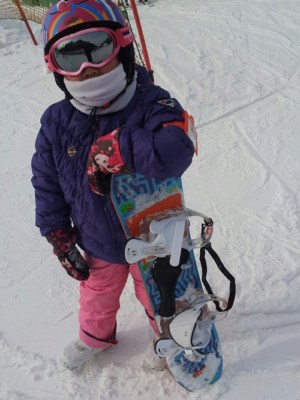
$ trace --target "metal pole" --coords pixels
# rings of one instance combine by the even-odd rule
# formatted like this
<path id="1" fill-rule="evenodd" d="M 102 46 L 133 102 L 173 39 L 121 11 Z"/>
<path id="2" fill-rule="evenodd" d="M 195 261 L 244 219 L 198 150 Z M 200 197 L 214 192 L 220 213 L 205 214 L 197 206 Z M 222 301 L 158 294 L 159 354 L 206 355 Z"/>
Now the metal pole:
<path id="1" fill-rule="evenodd" d="M 148 72 L 153 82 L 153 72 L 151 66 L 150 61 L 144 36 L 139 16 L 136 5 L 135 0 L 130 0 L 130 2 L 134 17 L 136 25 L 141 46 L 145 62 L 145 65 Z"/>
<path id="2" fill-rule="evenodd" d="M 35 45 L 37 45 L 38 44 L 34 36 L 30 26 L 28 22 L 25 14 L 18 0 L 13 0 L 13 1 L 16 5 L 20 13 L 21 19 L 22 20 L 23 20 L 29 33 L 34 44 Z"/>

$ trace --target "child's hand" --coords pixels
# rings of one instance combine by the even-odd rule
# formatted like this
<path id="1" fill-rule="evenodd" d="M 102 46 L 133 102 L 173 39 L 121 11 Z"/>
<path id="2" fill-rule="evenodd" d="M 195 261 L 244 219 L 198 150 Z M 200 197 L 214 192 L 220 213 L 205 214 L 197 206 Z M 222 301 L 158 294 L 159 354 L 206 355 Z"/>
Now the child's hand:
<path id="1" fill-rule="evenodd" d="M 89 185 L 92 191 L 97 194 L 100 195 L 105 195 L 110 193 L 110 188 L 111 174 L 105 174 L 100 171 L 97 169 L 92 172 L 93 173 L 88 173 Z"/>
<path id="2" fill-rule="evenodd" d="M 81 254 L 75 246 L 76 242 L 76 238 L 75 231 L 72 227 L 68 229 L 58 229 L 49 233 L 46 237 L 48 241 L 53 247 L 53 253 L 57 256 L 63 267 L 70 276 L 77 280 L 87 280 L 89 276 L 89 265 L 86 263 Z"/>
<path id="3" fill-rule="evenodd" d="M 129 172 L 122 158 L 119 145 L 119 139 L 120 129 L 117 129 L 98 139 L 92 144 L 91 149 L 88 160 L 87 171 L 88 175 L 92 174 L 98 170 L 106 174 L 120 173 Z"/>
<path id="4" fill-rule="evenodd" d="M 64 254 L 58 257 L 64 269 L 65 269 L 69 276 L 73 277 L 75 279 L 80 281 L 87 280 L 89 277 L 89 265 L 86 263 L 78 249 L 74 246 L 73 248 Z"/>

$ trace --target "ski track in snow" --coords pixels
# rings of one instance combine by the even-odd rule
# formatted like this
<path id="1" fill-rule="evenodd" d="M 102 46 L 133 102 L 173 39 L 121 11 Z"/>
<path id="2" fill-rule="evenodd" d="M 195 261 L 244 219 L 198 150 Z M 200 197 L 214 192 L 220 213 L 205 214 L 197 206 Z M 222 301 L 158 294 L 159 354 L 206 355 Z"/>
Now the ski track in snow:
<path id="1" fill-rule="evenodd" d="M 30 182 L 31 175 L 30 164 L 40 117 L 48 105 L 60 99 L 62 95 L 43 65 L 41 46 L 33 47 L 22 21 L 0 20 L 1 95 L 0 178 L 1 185 L 0 198 L 1 221 L 0 238 L 0 350 L 0 400 L 95 400 L 122 399 L 167 400 L 195 399 L 216 400 L 300 400 L 300 271 L 299 266 L 300 244 L 300 41 L 300 10 L 298 0 L 272 1 L 212 0 L 206 3 L 195 0 L 153 0 L 155 7 L 138 6 L 157 85 L 161 84 L 193 114 L 199 134 L 200 153 L 184 176 L 187 206 L 211 216 L 216 223 L 212 244 L 237 281 L 237 297 L 235 306 L 226 319 L 218 324 L 224 356 L 224 372 L 221 381 L 199 393 L 187 393 L 174 382 L 168 373 L 147 373 L 141 368 L 143 353 L 152 337 L 143 310 L 135 299 L 132 282 L 128 284 L 123 294 L 118 319 L 118 335 L 119 345 L 100 354 L 84 368 L 77 371 L 67 371 L 60 359 L 61 349 L 77 335 L 78 284 L 64 274 L 34 225 L 34 197 Z M 227 283 L 209 263 L 209 278 L 216 293 L 227 297 Z M 31 22 L 34 32 L 39 38 L 39 26 Z"/>

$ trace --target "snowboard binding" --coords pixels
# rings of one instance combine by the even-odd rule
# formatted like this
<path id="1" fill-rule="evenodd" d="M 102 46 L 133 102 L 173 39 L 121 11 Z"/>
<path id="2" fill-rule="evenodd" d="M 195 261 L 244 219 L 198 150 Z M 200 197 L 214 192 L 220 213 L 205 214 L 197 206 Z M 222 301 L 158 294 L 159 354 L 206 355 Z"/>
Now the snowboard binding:
<path id="1" fill-rule="evenodd" d="M 137 238 L 133 238 L 129 239 L 125 247 L 125 258 L 128 263 L 134 263 L 149 257 L 161 257 L 170 256 L 170 265 L 174 266 L 178 266 L 182 249 L 191 250 L 198 247 L 202 247 L 209 243 L 213 233 L 213 223 L 212 219 L 192 210 L 187 209 L 183 211 L 168 213 L 158 213 L 151 216 L 151 220 L 145 220 L 141 227 L 142 234 Z M 203 218 L 203 222 L 200 236 L 192 240 L 188 235 L 189 219 L 192 217 L 199 217 Z"/>
<path id="2" fill-rule="evenodd" d="M 154 343 L 154 351 L 161 357 L 167 357 L 175 351 L 179 349 L 184 351 L 185 357 L 193 361 L 197 361 L 203 356 L 202 350 L 210 344 L 213 323 L 226 316 L 228 310 L 232 307 L 235 295 L 235 283 L 234 278 L 226 269 L 218 256 L 211 247 L 210 241 L 213 231 L 213 220 L 203 214 L 186 209 L 182 211 L 168 213 L 164 212 L 153 215 L 141 224 L 141 235 L 137 238 L 129 239 L 125 247 L 125 258 L 128 263 L 134 263 L 146 258 L 155 258 L 152 264 L 151 274 L 160 294 L 160 302 L 158 310 L 157 322 L 161 329 L 161 338 Z M 202 268 L 202 281 L 209 294 L 199 294 L 193 302 L 175 301 L 175 293 L 177 282 L 184 268 L 188 268 L 189 264 L 190 251 L 200 246 L 200 261 Z M 207 267 L 205 256 L 205 250 L 209 252 L 220 270 L 230 281 L 230 294 L 228 302 L 224 299 L 214 295 L 206 279 Z M 201 234 L 195 239 L 191 239 L 189 231 L 191 217 L 202 217 Z M 213 301 L 217 310 L 211 311 L 207 305 Z"/>
<path id="3" fill-rule="evenodd" d="M 169 337 L 164 337 L 157 340 L 154 344 L 154 349 L 157 355 L 161 357 L 167 357 L 180 348 L 184 351 L 186 357 L 192 361 L 196 361 L 204 357 L 201 350 L 208 346 L 211 339 L 212 324 L 226 317 L 226 315 L 216 311 L 211 311 L 206 304 L 213 301 L 218 301 L 226 305 L 226 300 L 219 297 L 206 294 L 203 294 L 195 301 L 193 305 L 177 314 L 170 322 L 168 328 L 168 333 Z"/>

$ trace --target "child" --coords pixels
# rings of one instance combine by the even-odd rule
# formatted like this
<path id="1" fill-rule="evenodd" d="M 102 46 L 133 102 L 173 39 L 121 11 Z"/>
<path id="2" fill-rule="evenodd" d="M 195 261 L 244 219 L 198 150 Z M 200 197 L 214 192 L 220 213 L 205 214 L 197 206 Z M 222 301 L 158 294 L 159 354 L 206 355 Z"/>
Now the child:
<path id="1" fill-rule="evenodd" d="M 193 144 L 184 131 L 183 109 L 176 100 L 171 98 L 168 92 L 152 83 L 146 70 L 134 63 L 133 37 L 119 9 L 111 0 L 62 0 L 50 8 L 44 18 L 42 26 L 45 60 L 59 87 L 65 94 L 65 99 L 49 107 L 41 117 L 41 128 L 36 139 L 36 151 L 32 158 L 33 182 L 36 200 L 36 224 L 51 245 L 62 266 L 70 276 L 80 281 L 79 338 L 66 347 L 64 354 L 66 364 L 71 368 L 78 367 L 104 349 L 116 344 L 116 315 L 120 305 L 119 299 L 129 274 L 133 277 L 136 296 L 144 307 L 156 335 L 158 334 L 151 309 L 137 265 L 127 265 L 122 251 L 126 240 L 109 196 L 111 174 L 124 172 L 141 173 L 148 177 L 165 178 L 171 176 L 180 176 L 191 163 L 193 155 Z M 153 345 L 149 345 L 144 362 L 148 368 L 159 370 L 164 369 L 164 360 L 155 355 Z M 83 257 L 77 247 L 84 251 Z"/>

